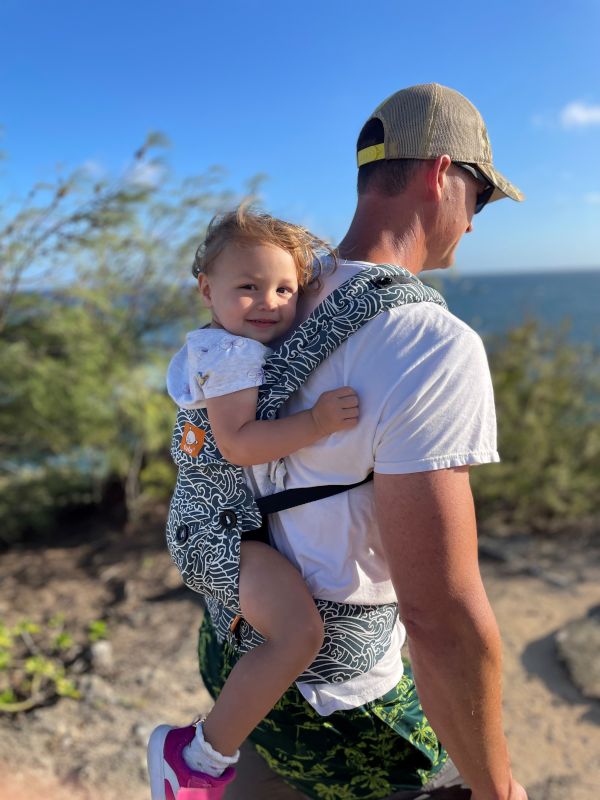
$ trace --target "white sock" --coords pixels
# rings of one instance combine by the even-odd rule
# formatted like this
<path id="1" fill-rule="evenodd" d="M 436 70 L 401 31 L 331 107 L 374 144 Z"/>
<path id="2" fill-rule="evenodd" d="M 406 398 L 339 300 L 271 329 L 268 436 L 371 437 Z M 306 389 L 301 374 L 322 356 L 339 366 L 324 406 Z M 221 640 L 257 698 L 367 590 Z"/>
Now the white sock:
<path id="1" fill-rule="evenodd" d="M 187 766 L 196 771 L 202 772 L 213 777 L 220 777 L 226 768 L 238 761 L 240 756 L 239 749 L 233 756 L 224 756 L 213 748 L 204 738 L 202 724 L 198 723 L 196 727 L 196 732 L 194 737 L 190 744 L 185 747 L 182 755 Z"/>

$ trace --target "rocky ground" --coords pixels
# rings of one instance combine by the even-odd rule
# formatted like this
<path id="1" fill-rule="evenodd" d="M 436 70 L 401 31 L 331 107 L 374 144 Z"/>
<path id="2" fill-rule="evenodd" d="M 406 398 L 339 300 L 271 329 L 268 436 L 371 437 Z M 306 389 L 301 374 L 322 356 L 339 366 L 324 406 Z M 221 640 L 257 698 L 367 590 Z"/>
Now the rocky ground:
<path id="1" fill-rule="evenodd" d="M 12 800 L 63 800 L 149 800 L 145 768 L 145 744 L 151 729 L 162 721 L 184 724 L 211 705 L 209 697 L 198 681 L 195 653 L 196 631 L 203 611 L 196 597 L 182 588 L 163 546 L 161 509 L 130 527 L 82 524 L 80 531 L 42 548 L 13 548 L 0 556 L 0 619 L 9 625 L 24 618 L 40 621 L 59 611 L 71 626 L 83 630 L 90 621 L 101 619 L 107 622 L 108 639 L 89 654 L 75 679 L 83 697 L 78 700 L 66 698 L 24 714 L 0 716 L 0 797 Z M 580 690 L 559 655 L 559 645 L 568 653 L 590 641 L 590 636 L 572 627 L 557 638 L 556 634 L 600 603 L 600 544 L 594 530 L 576 530 L 543 538 L 514 534 L 481 538 L 483 576 L 501 628 L 505 647 L 505 700 L 507 729 L 516 774 L 529 788 L 530 800 L 595 800 L 600 794 L 600 701 L 594 698 L 594 683 Z M 593 674 L 593 665 L 579 668 L 580 677 Z"/>

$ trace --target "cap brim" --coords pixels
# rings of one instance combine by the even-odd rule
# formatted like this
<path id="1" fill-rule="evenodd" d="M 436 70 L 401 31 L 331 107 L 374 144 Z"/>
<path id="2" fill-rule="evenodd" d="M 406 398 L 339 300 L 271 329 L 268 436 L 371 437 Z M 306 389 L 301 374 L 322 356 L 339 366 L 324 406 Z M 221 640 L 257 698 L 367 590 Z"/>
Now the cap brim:
<path id="1" fill-rule="evenodd" d="M 514 185 L 507 180 L 504 176 L 488 163 L 483 164 L 477 163 L 477 167 L 488 179 L 495 189 L 488 202 L 492 202 L 507 197 L 516 201 L 523 201 L 525 198 L 524 194 Z"/>

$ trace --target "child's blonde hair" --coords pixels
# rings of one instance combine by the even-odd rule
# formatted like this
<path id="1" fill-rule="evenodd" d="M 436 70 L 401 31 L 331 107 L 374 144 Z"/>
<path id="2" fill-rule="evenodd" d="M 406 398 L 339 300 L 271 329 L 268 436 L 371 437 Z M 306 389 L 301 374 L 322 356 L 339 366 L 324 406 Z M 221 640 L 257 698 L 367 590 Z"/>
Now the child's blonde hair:
<path id="1" fill-rule="evenodd" d="M 205 239 L 197 250 L 192 268 L 193 275 L 208 274 L 214 261 L 228 244 L 236 244 L 241 246 L 268 245 L 279 247 L 291 255 L 294 260 L 300 291 L 321 273 L 321 260 L 324 256 L 331 257 L 335 266 L 335 255 L 333 249 L 323 240 L 313 234 L 305 228 L 279 219 L 265 213 L 250 210 L 247 204 L 242 204 L 232 211 L 213 217 L 208 226 Z"/>

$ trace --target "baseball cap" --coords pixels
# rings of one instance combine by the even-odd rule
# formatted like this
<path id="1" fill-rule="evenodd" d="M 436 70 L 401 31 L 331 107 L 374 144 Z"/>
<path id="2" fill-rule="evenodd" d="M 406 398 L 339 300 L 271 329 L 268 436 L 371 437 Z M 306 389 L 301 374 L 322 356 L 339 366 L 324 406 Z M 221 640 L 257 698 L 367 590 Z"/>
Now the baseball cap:
<path id="1" fill-rule="evenodd" d="M 358 167 L 380 160 L 401 159 L 432 159 L 447 153 L 453 161 L 475 165 L 495 188 L 488 202 L 508 197 L 521 202 L 525 197 L 518 188 L 504 177 L 493 165 L 491 147 L 485 124 L 480 113 L 468 99 L 455 90 L 435 83 L 412 86 L 396 92 L 377 107 L 367 122 L 377 118 L 383 125 L 383 141 L 357 151 Z"/>

